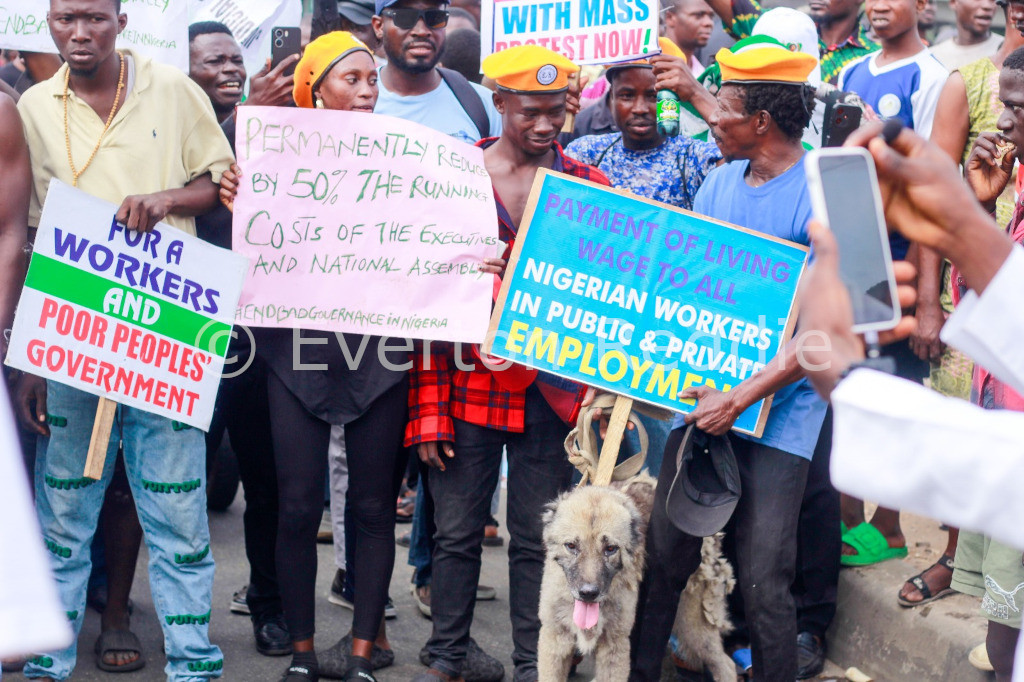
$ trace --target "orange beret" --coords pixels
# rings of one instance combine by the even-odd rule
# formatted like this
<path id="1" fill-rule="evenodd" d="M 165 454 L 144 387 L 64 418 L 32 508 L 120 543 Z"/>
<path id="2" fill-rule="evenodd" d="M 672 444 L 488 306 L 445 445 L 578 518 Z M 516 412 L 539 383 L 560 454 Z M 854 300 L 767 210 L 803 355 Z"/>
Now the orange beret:
<path id="1" fill-rule="evenodd" d="M 562 55 L 538 45 L 522 45 L 491 54 L 482 61 L 481 66 L 484 75 L 494 80 L 499 87 L 518 92 L 556 92 L 567 89 L 569 76 L 578 71 L 579 67 Z"/>
<path id="2" fill-rule="evenodd" d="M 790 50 L 783 46 L 759 43 L 734 53 L 724 47 L 717 53 L 716 60 L 720 67 L 723 84 L 731 81 L 738 82 L 762 82 L 805 83 L 818 61 L 812 56 L 802 52 Z"/>
<path id="3" fill-rule="evenodd" d="M 347 31 L 335 31 L 321 36 L 307 45 L 303 54 L 296 66 L 294 75 L 293 98 L 297 105 L 304 108 L 314 108 L 313 91 L 319 84 L 334 65 L 354 51 L 363 50 L 372 56 L 370 49 L 360 40 Z"/>

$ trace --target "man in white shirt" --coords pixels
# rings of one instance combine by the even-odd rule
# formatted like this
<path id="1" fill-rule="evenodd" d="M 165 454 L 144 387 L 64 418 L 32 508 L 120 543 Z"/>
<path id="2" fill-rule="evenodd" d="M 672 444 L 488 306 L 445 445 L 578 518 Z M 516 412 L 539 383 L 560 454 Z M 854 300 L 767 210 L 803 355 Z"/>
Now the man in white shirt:
<path id="1" fill-rule="evenodd" d="M 1013 547 L 1024 548 L 1024 498 L 1019 493 L 1019 476 L 1024 473 L 1024 450 L 1019 435 L 1024 425 L 1024 414 L 984 410 L 877 371 L 856 368 L 864 356 L 864 344 L 851 332 L 852 316 L 849 298 L 838 276 L 838 257 L 832 235 L 819 226 L 812 226 L 816 258 L 804 286 L 815 295 L 801 297 L 801 312 L 803 328 L 828 335 L 828 345 L 808 344 L 799 360 L 818 393 L 831 398 L 835 415 L 832 477 L 836 487 L 848 493 L 946 520 L 960 527 L 981 531 Z M 943 329 L 942 340 L 968 354 L 1016 390 L 1024 392 L 1024 357 L 1019 351 L 1019 340 L 1024 330 L 1024 314 L 1019 305 L 1019 292 L 1024 285 L 1024 254 L 987 216 L 938 148 L 906 129 L 888 146 L 877 136 L 878 125 L 855 132 L 849 143 L 866 145 L 874 156 L 889 221 L 908 238 L 954 261 L 970 290 Z M 1017 632 L 990 626 L 986 646 L 999 682 L 1010 681 Z M 905 318 L 887 340 L 906 337 L 914 329 L 914 319 Z M 901 291 L 901 303 L 912 303 L 913 292 Z M 1024 669 L 1013 678 L 1024 681 Z M 919 453 L 929 453 L 925 463 Z"/>
<path id="2" fill-rule="evenodd" d="M 1002 43 L 1003 37 L 991 31 L 991 24 L 996 11 L 996 0 L 950 0 L 950 8 L 955 12 L 956 26 L 956 33 L 949 38 L 935 44 L 931 49 L 932 54 L 951 72 L 974 61 L 994 54 Z"/>

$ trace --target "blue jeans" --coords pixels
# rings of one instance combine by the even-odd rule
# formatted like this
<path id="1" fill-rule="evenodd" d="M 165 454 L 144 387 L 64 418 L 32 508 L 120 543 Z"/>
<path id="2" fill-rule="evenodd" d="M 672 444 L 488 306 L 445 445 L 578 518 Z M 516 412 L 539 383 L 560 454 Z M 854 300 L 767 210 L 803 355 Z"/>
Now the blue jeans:
<path id="1" fill-rule="evenodd" d="M 407 562 L 414 568 L 413 581 L 417 587 L 430 586 L 432 576 L 432 557 L 434 549 L 433 535 L 436 529 L 434 525 L 434 506 L 428 488 L 428 475 L 426 471 L 421 469 L 410 537 L 409 553 Z M 413 448 L 410 456 L 418 457 L 417 450 Z"/>
<path id="2" fill-rule="evenodd" d="M 49 677 L 59 681 L 70 677 L 76 661 L 77 635 L 80 631 L 86 606 L 86 589 L 91 567 L 90 549 L 106 489 L 112 477 L 119 440 L 123 443 L 125 467 L 149 552 L 149 576 L 154 605 L 164 632 L 168 680 L 184 682 L 219 677 L 224 664 L 221 649 L 210 644 L 208 636 L 214 569 L 207 518 L 205 487 L 205 446 L 203 432 L 135 408 L 118 406 L 101 481 L 82 478 L 98 397 L 52 381 L 47 383 L 47 401 L 51 433 L 49 439 L 39 438 L 35 471 L 36 507 L 60 595 L 76 634 L 76 642 L 63 650 L 34 657 L 25 668 L 26 678 Z"/>

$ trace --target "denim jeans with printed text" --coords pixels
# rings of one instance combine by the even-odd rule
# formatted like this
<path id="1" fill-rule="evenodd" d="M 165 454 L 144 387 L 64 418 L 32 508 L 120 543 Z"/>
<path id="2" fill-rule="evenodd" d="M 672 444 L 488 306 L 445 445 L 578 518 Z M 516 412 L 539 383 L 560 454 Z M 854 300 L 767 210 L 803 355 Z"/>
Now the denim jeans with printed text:
<path id="1" fill-rule="evenodd" d="M 219 648 L 210 644 L 208 634 L 214 571 L 206 509 L 204 436 L 201 431 L 139 409 L 119 405 L 108 448 L 102 478 L 96 482 L 82 477 L 98 402 L 97 397 L 53 381 L 47 382 L 47 404 L 50 438 L 39 438 L 35 474 L 36 506 L 62 603 L 76 634 L 76 642 L 61 651 L 43 653 L 32 658 L 25 669 L 26 678 L 48 677 L 63 681 L 72 675 L 77 655 L 77 636 L 82 626 L 86 604 L 86 588 L 91 566 L 90 549 L 105 491 L 111 479 L 119 442 L 123 444 L 124 462 L 149 553 L 148 570 L 153 601 L 165 639 L 167 680 L 181 682 L 220 677 L 224 660 Z"/>

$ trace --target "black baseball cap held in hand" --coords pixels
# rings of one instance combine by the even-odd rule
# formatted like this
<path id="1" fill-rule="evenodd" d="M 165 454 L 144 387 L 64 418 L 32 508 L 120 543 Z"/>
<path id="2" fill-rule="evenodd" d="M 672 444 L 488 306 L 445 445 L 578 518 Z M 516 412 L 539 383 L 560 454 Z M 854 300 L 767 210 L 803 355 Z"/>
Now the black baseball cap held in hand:
<path id="1" fill-rule="evenodd" d="M 741 485 L 738 467 L 728 436 L 712 436 L 691 425 L 687 429 L 676 455 L 677 471 L 667 496 L 666 513 L 669 519 L 679 530 L 696 537 L 707 537 L 719 532 L 726 524 L 735 510 L 741 494 Z"/>

